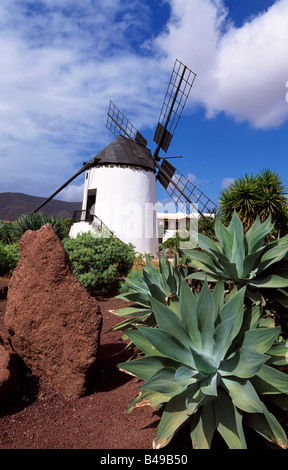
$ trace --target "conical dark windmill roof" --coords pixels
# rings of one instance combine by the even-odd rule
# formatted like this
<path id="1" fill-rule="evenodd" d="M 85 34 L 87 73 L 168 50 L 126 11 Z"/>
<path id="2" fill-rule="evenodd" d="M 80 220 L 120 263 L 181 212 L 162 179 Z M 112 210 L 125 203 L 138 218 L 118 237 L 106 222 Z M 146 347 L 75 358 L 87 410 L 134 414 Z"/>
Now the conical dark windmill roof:
<path id="1" fill-rule="evenodd" d="M 115 165 L 125 165 L 141 167 L 147 169 L 155 171 L 154 161 L 150 150 L 134 141 L 120 135 L 113 141 L 95 157 L 96 160 L 100 159 L 96 166 L 108 164 Z"/>

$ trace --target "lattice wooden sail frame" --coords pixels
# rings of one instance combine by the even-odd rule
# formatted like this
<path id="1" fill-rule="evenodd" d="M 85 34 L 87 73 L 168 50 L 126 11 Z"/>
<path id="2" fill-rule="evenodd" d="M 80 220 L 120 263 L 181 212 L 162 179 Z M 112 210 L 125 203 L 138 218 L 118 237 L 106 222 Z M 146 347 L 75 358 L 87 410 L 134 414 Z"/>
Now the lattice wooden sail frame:
<path id="1" fill-rule="evenodd" d="M 174 65 L 174 66 L 165 96 L 154 137 L 154 141 L 158 144 L 154 157 L 157 158 L 160 148 L 166 153 L 167 153 L 169 147 L 180 118 L 182 114 L 196 77 L 196 74 L 181 62 L 177 58 Z"/>
<path id="2" fill-rule="evenodd" d="M 147 140 L 143 136 L 126 117 L 116 106 L 111 100 L 110 102 L 109 109 L 107 114 L 107 118 L 106 127 L 116 136 L 121 135 L 130 138 L 134 140 L 145 147 L 147 146 Z"/>
<path id="3" fill-rule="evenodd" d="M 179 211 L 188 214 L 192 212 L 198 211 L 201 216 L 205 217 L 204 213 L 212 213 L 216 211 L 216 206 L 210 198 L 206 195 L 184 175 L 180 172 L 169 162 L 165 159 L 163 159 L 161 165 L 157 164 L 158 170 L 157 178 L 177 207 Z"/>

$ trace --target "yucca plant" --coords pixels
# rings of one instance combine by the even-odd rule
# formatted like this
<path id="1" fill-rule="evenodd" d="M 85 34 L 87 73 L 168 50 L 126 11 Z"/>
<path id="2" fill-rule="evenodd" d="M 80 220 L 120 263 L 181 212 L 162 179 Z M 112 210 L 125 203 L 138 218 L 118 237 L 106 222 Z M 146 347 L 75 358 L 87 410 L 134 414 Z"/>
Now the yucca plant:
<path id="1" fill-rule="evenodd" d="M 269 169 L 265 169 L 255 176 L 246 174 L 243 178 L 236 179 L 229 187 L 224 189 L 220 194 L 219 203 L 219 213 L 225 224 L 230 222 L 235 209 L 243 224 L 245 231 L 250 228 L 258 215 L 263 223 L 270 214 L 275 227 L 275 232 L 282 234 L 287 233 L 288 224 L 287 211 L 287 191 L 279 175 Z"/>
<path id="2" fill-rule="evenodd" d="M 193 250 L 183 250 L 190 260 L 189 265 L 194 268 L 194 272 L 187 277 L 191 279 L 203 280 L 207 277 L 212 283 L 220 279 L 233 285 L 238 289 L 246 286 L 246 295 L 254 301 L 263 300 L 270 294 L 276 300 L 281 297 L 276 290 L 288 287 L 288 263 L 285 258 L 288 252 L 288 235 L 268 244 L 265 240 L 273 228 L 270 216 L 262 225 L 258 216 L 249 231 L 245 235 L 242 223 L 235 210 L 228 229 L 216 218 L 215 225 L 216 242 L 202 234 L 198 234 L 198 247 Z"/>
<path id="3" fill-rule="evenodd" d="M 239 215 L 246 230 L 251 227 L 256 217 L 259 204 L 259 181 L 253 176 L 247 174 L 242 178 L 237 179 L 228 187 L 223 189 L 220 194 L 219 203 L 219 212 L 224 222 L 229 223 L 233 216 L 235 210 Z"/>
<path id="4" fill-rule="evenodd" d="M 274 344 L 280 332 L 279 328 L 258 328 L 260 309 L 259 305 L 252 306 L 244 312 L 244 300 L 245 288 L 240 289 L 225 302 L 224 282 L 219 281 L 211 293 L 206 280 L 199 296 L 194 296 L 185 280 L 181 280 L 178 313 L 152 297 L 150 301 L 158 327 L 154 328 L 139 326 L 125 333 L 145 356 L 117 365 L 120 369 L 145 381 L 140 387 L 141 392 L 128 407 L 127 412 L 131 412 L 134 407 L 148 404 L 157 409 L 163 409 L 153 445 L 156 449 L 165 447 L 181 427 L 190 423 L 190 435 L 193 449 L 210 449 L 214 435 L 219 432 L 230 449 L 247 449 L 244 422 L 251 427 L 271 444 L 286 449 L 288 445 L 286 434 L 276 418 L 269 410 L 267 402 L 271 398 L 279 397 L 278 405 L 288 409 L 288 377 L 284 372 L 276 369 L 274 363 L 285 364 L 285 343 Z"/>

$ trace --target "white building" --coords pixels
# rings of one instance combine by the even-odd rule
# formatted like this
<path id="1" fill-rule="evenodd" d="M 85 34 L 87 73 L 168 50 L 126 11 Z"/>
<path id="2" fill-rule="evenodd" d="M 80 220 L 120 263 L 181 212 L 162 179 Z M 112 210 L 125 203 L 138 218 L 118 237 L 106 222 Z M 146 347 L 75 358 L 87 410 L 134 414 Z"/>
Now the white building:
<path id="1" fill-rule="evenodd" d="M 95 164 L 86 173 L 82 209 L 78 222 L 73 224 L 70 231 L 70 237 L 75 237 L 80 233 L 97 230 L 97 226 L 105 226 L 124 242 L 133 244 L 137 252 L 142 254 L 149 253 L 154 256 L 158 250 L 158 240 L 156 194 L 156 179 L 154 161 L 150 150 L 132 140 L 119 135 L 115 140 L 96 156 Z"/>

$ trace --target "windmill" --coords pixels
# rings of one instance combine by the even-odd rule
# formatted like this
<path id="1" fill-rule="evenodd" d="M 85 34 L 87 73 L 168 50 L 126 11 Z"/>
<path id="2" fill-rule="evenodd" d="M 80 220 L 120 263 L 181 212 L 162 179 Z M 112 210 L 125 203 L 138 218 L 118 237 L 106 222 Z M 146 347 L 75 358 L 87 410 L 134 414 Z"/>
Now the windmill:
<path id="1" fill-rule="evenodd" d="M 87 163 L 71 178 L 59 188 L 33 212 L 37 211 L 82 173 L 86 171 L 82 209 L 79 222 L 72 226 L 70 236 L 74 236 L 80 232 L 88 230 L 91 222 L 109 227 L 123 241 L 132 243 L 140 253 L 149 253 L 154 254 L 158 249 L 158 243 L 156 205 L 156 179 L 162 185 L 176 206 L 184 212 L 189 214 L 192 208 L 196 208 L 200 215 L 205 217 L 205 213 L 215 210 L 215 204 L 194 184 L 168 161 L 169 157 L 160 157 L 160 151 L 167 152 L 197 75 L 177 59 L 176 59 L 162 107 L 154 137 L 154 141 L 157 145 L 153 155 L 147 147 L 148 142 L 111 100 L 107 116 L 106 127 L 116 136 L 115 140 L 111 143 L 95 157 Z"/>

